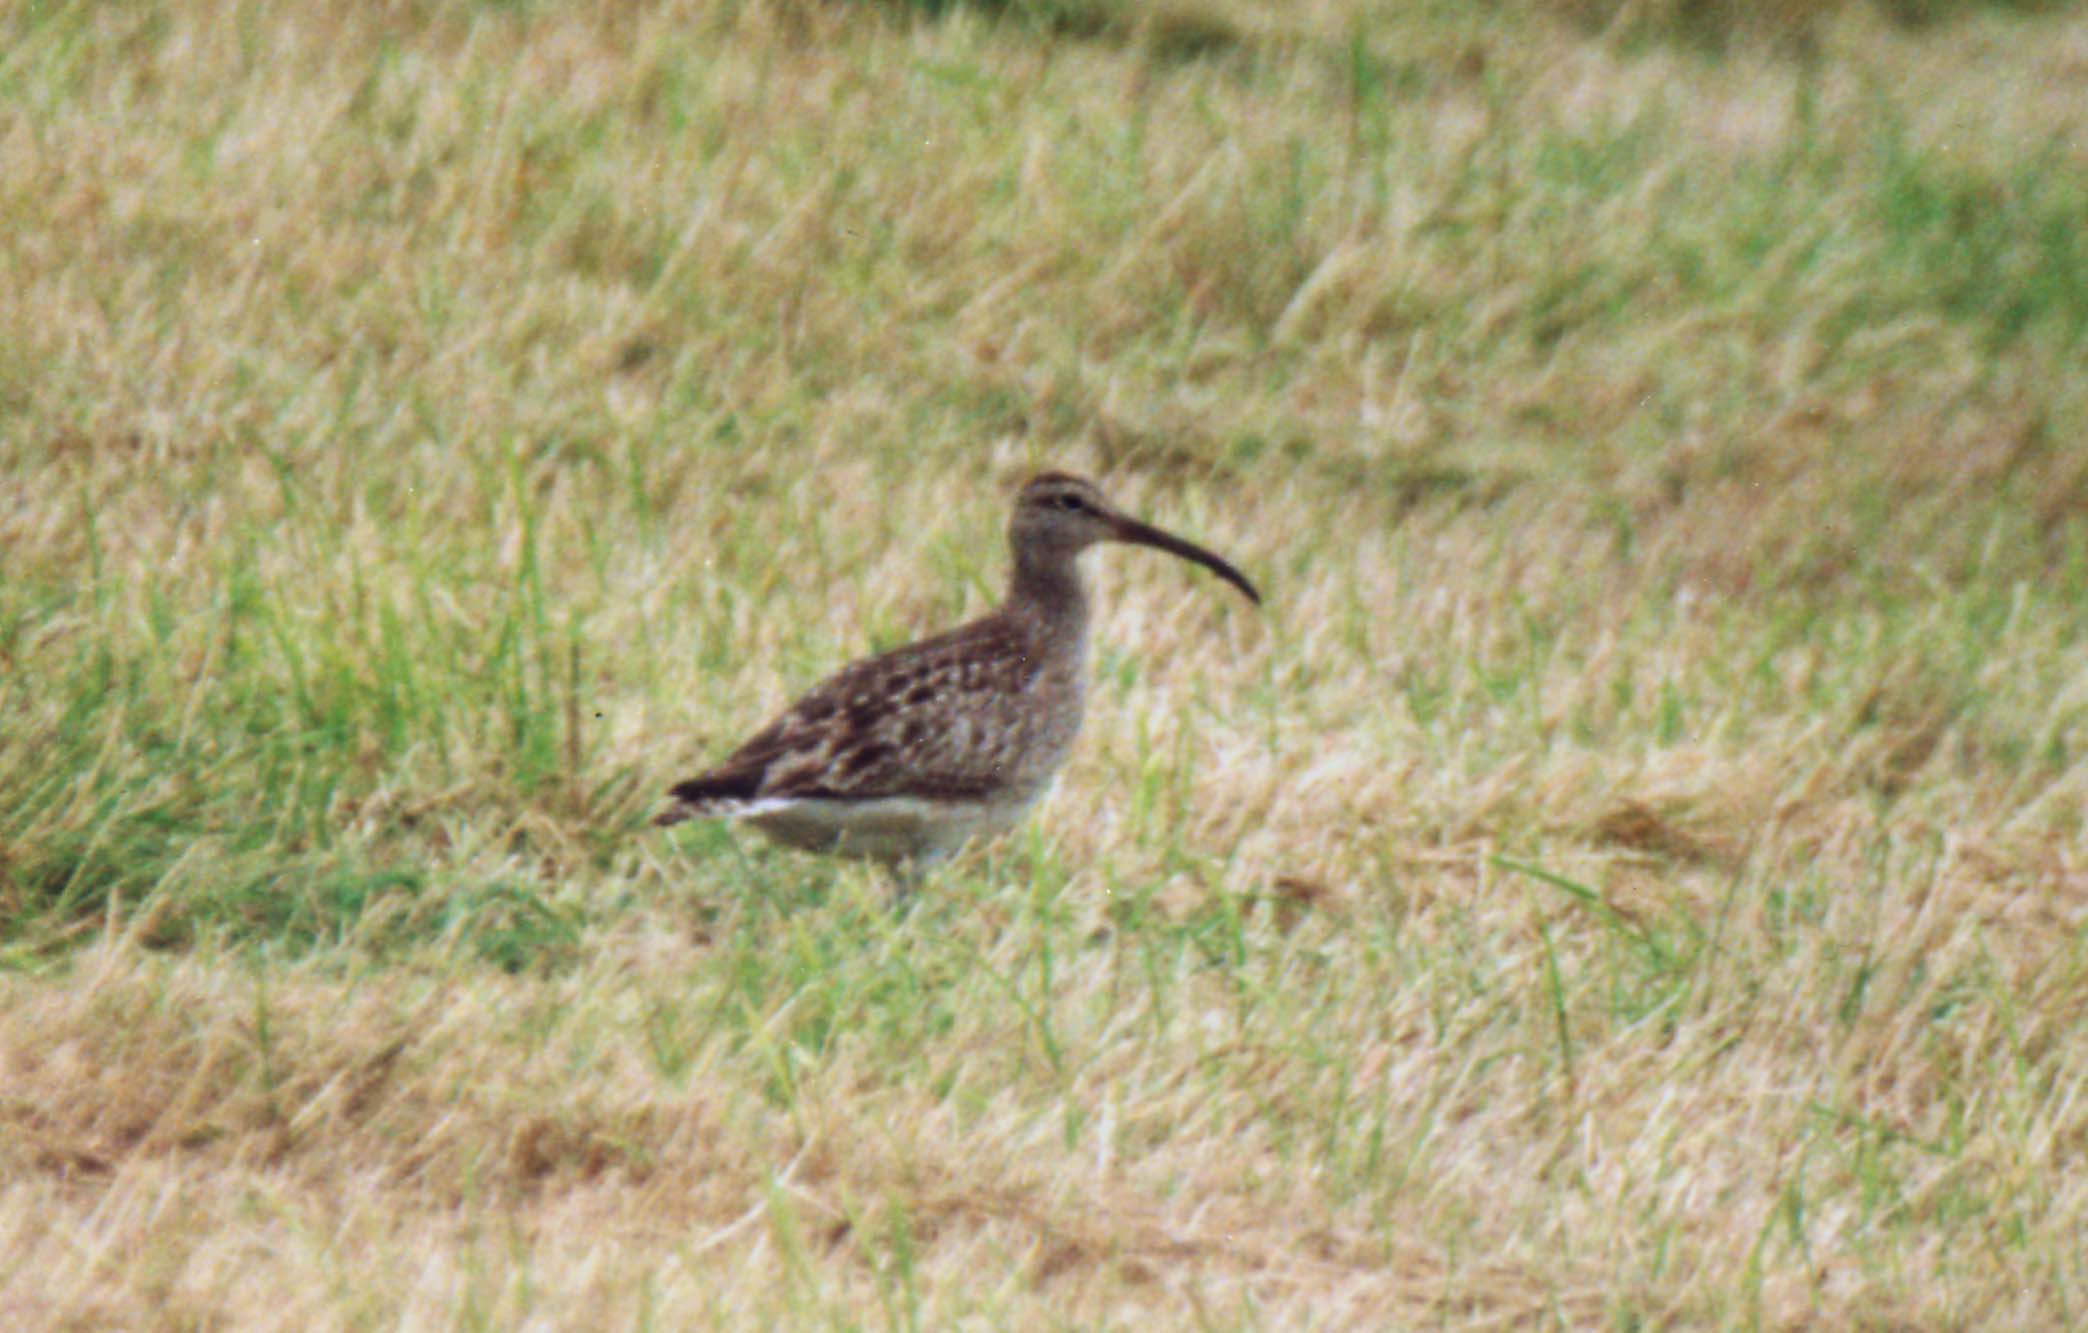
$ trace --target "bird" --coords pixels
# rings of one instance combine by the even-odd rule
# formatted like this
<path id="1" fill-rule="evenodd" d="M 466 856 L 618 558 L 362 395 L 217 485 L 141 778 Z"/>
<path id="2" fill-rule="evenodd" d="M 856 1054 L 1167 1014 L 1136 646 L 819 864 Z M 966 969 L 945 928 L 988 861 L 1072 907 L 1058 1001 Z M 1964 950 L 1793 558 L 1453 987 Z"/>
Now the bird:
<path id="1" fill-rule="evenodd" d="M 1204 567 L 1259 606 L 1262 594 L 1236 567 L 1205 548 L 1132 517 L 1112 505 L 1092 481 L 1048 470 L 1026 480 L 1015 497 L 1007 534 L 1013 562 L 1005 598 L 995 609 L 948 632 L 851 663 L 812 688 L 715 766 L 670 788 L 671 805 L 653 821 L 663 827 L 702 817 L 742 822 L 783 846 L 878 863 L 908 882 L 976 838 L 989 837 L 1015 826 L 1046 791 L 1074 745 L 1083 718 L 1090 598 L 1078 564 L 1085 550 L 1109 542 L 1151 547 Z"/>

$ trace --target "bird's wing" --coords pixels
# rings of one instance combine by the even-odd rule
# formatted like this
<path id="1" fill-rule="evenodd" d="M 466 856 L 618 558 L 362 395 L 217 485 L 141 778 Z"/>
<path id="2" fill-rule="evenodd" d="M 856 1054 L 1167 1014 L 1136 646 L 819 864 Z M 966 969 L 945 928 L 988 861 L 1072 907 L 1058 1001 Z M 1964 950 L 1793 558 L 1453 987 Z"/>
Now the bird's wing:
<path id="1" fill-rule="evenodd" d="M 945 635 L 853 663 L 815 687 L 716 767 L 673 788 L 670 794 L 690 806 L 727 805 L 781 798 L 860 800 L 902 795 L 937 799 L 970 799 L 990 794 L 1027 739 L 1013 705 L 1032 682 L 1041 664 L 1018 629 L 990 616 Z"/>

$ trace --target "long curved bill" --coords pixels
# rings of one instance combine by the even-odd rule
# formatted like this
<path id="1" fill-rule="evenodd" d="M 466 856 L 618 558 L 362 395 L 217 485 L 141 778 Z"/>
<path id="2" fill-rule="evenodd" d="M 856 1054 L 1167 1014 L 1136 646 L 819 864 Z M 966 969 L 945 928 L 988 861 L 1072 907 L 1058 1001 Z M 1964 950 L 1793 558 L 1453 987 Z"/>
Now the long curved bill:
<path id="1" fill-rule="evenodd" d="M 1210 551 L 1160 529 L 1120 514 L 1111 515 L 1114 539 L 1126 543 L 1144 545 L 1164 551 L 1206 568 L 1238 589 L 1251 601 L 1259 605 L 1262 599 L 1254 586 L 1232 565 Z"/>

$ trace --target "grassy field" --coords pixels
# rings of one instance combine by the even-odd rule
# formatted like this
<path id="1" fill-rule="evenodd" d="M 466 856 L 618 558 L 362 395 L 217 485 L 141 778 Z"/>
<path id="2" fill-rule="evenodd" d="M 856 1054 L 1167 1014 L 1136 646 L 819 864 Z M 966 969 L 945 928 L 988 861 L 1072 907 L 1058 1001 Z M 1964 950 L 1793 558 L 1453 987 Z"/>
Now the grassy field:
<path id="1" fill-rule="evenodd" d="M 0 1312 L 7 1327 L 2062 1327 L 2088 1308 L 2088 16 L 2055 7 L 1334 2 L 913 8 L 859 4 L 45 4 L 0 7 Z M 1091 556 L 1101 601 L 1088 732 L 1053 798 L 1024 830 L 964 856 L 900 911 L 881 877 L 708 827 L 651 831 L 661 794 L 830 668 L 991 604 L 1012 486 L 1043 466 L 1091 473 L 1125 506 L 1233 557 L 1268 595 L 1260 612 L 1173 561 L 1126 549 Z"/>

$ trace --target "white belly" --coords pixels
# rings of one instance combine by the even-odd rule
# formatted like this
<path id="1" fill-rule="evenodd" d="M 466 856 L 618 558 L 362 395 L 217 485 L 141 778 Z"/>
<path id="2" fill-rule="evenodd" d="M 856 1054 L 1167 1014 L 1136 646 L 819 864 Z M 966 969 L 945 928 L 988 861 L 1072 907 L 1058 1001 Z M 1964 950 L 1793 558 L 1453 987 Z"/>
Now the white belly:
<path id="1" fill-rule="evenodd" d="M 910 796 L 848 801 L 814 798 L 779 798 L 755 802 L 737 816 L 777 842 L 798 849 L 857 857 L 892 864 L 907 861 L 923 866 L 946 858 L 973 837 L 988 837 L 1014 826 L 1034 803 L 1035 798 L 1003 801 L 932 801 Z"/>

